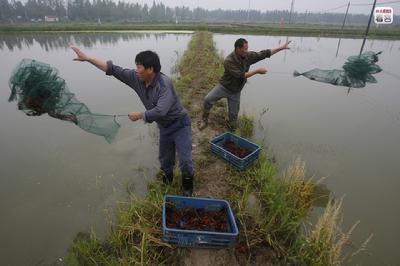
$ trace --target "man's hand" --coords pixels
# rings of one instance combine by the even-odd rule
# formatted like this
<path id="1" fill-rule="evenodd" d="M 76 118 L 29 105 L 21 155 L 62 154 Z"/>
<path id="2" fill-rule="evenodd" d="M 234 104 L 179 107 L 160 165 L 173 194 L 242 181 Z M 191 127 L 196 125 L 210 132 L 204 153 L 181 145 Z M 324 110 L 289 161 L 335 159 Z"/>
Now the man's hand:
<path id="1" fill-rule="evenodd" d="M 74 61 L 87 62 L 88 62 L 95 66 L 101 70 L 105 72 L 107 71 L 107 63 L 104 61 L 96 58 L 90 57 L 89 57 L 78 48 L 73 46 L 71 46 L 71 49 L 76 53 L 77 57 L 73 59 Z"/>
<path id="2" fill-rule="evenodd" d="M 259 68 L 256 70 L 258 74 L 266 74 L 267 73 L 267 69 L 265 68 Z"/>
<path id="3" fill-rule="evenodd" d="M 77 57 L 72 60 L 76 61 L 88 61 L 89 59 L 90 58 L 79 49 L 79 48 L 72 46 L 71 49 L 76 53 Z"/>
<path id="4" fill-rule="evenodd" d="M 288 49 L 290 49 L 289 44 L 292 42 L 290 41 L 287 42 L 277 48 L 271 49 L 271 55 L 273 55 L 280 51 Z"/>
<path id="5" fill-rule="evenodd" d="M 260 68 L 256 69 L 252 71 L 246 72 L 245 74 L 245 78 L 249 78 L 257 74 L 265 74 L 267 73 L 267 69 L 265 68 Z"/>
<path id="6" fill-rule="evenodd" d="M 285 43 L 280 47 L 281 50 L 290 49 L 289 44 L 292 42 L 290 41 L 289 41 Z"/>
<path id="7" fill-rule="evenodd" d="M 142 118 L 142 116 L 140 112 L 130 112 L 128 115 L 129 119 L 133 121 L 136 121 Z"/>

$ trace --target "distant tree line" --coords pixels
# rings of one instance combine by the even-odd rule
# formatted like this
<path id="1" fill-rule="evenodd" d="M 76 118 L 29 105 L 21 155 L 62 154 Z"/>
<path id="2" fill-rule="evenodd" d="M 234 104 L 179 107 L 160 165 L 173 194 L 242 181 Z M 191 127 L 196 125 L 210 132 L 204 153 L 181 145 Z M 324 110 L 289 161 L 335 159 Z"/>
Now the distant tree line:
<path id="1" fill-rule="evenodd" d="M 286 10 L 267 11 L 263 12 L 255 10 L 209 10 L 201 8 L 176 7 L 172 8 L 166 6 L 162 3 L 153 2 L 151 6 L 146 4 L 142 5 L 135 3 L 129 3 L 121 1 L 115 2 L 108 0 L 66 0 L 28 0 L 24 5 L 21 1 L 13 0 L 0 0 L 0 21 L 4 23 L 14 23 L 20 21 L 38 21 L 43 20 L 45 16 L 57 16 L 60 21 L 73 21 L 88 22 L 92 21 L 113 22 L 196 22 L 227 22 L 250 23 L 276 23 L 317 24 L 343 24 L 344 13 L 299 13 L 295 12 L 292 14 Z M 346 24 L 366 24 L 368 19 L 368 15 L 358 14 L 349 14 L 347 18 Z M 399 25 L 399 20 L 396 16 L 394 24 Z"/>
<path id="2" fill-rule="evenodd" d="M 64 49 L 73 43 L 80 47 L 86 47 L 84 48 L 92 47 L 98 43 L 105 44 L 116 44 L 122 40 L 138 40 L 154 38 L 156 42 L 164 40 L 168 34 L 166 33 L 159 33 L 155 34 L 149 33 L 138 33 L 127 32 L 123 33 L 104 33 L 100 35 L 96 33 L 74 34 L 66 33 L 54 35 L 52 34 L 46 35 L 31 33 L 25 33 L 22 35 L 0 35 L 0 50 L 8 48 L 10 51 L 21 50 L 23 46 L 32 47 L 39 44 L 42 49 L 46 51 L 54 50 L 60 48 Z"/>

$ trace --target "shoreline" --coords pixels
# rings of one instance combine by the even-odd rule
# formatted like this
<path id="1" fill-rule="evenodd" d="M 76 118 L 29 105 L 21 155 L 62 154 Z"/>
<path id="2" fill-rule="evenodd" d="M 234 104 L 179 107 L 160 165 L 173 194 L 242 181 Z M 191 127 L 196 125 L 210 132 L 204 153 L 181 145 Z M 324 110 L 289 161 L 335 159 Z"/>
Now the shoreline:
<path id="1" fill-rule="evenodd" d="M 170 33 L 181 32 L 208 31 L 213 33 L 269 35 L 276 36 L 298 36 L 321 37 L 354 38 L 364 38 L 365 31 L 365 27 L 357 26 L 347 26 L 343 29 L 337 25 L 313 25 L 297 24 L 289 25 L 269 24 L 244 24 L 224 23 L 206 24 L 208 23 L 164 24 L 128 23 L 106 23 L 102 24 L 90 23 L 77 23 L 33 24 L 24 23 L 10 25 L 0 24 L 0 33 L 7 33 L 50 32 L 74 33 L 79 32 L 143 32 L 165 32 Z M 368 39 L 387 39 L 400 40 L 400 27 L 389 26 L 385 27 L 372 27 L 368 35 Z"/>

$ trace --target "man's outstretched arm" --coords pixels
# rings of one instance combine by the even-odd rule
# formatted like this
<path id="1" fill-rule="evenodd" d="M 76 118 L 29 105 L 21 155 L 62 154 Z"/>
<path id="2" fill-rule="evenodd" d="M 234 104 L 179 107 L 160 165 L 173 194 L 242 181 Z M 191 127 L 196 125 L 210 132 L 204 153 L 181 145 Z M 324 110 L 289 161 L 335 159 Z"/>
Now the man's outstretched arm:
<path id="1" fill-rule="evenodd" d="M 77 57 L 73 59 L 75 61 L 88 62 L 95 66 L 101 70 L 105 72 L 106 72 L 107 68 L 107 62 L 96 58 L 89 57 L 78 48 L 72 46 L 71 49 L 76 53 Z"/>
<path id="2" fill-rule="evenodd" d="M 287 42 L 277 48 L 271 49 L 271 55 L 273 55 L 280 51 L 288 49 L 290 49 L 289 44 L 292 42 L 290 41 Z"/>

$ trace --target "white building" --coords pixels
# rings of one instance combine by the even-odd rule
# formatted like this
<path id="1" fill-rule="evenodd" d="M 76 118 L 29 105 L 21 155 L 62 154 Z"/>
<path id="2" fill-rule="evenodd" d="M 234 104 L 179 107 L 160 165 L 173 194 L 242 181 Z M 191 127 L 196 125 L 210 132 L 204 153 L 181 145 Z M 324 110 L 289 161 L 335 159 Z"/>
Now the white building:
<path id="1" fill-rule="evenodd" d="M 49 15 L 47 16 L 45 16 L 45 22 L 58 22 L 59 20 L 57 16 Z"/>

